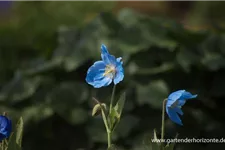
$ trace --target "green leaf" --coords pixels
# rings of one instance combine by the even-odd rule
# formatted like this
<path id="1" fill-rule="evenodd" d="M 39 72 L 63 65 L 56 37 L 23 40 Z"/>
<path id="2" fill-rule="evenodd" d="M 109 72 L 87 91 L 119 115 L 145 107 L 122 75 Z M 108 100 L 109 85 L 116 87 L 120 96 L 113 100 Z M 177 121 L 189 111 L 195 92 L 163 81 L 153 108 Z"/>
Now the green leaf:
<path id="1" fill-rule="evenodd" d="M 115 110 L 118 114 L 119 120 L 120 118 L 122 113 L 126 98 L 126 93 L 124 93 L 126 92 L 122 93 L 119 99 L 114 108 Z"/>
<path id="2" fill-rule="evenodd" d="M 132 54 L 152 46 L 156 45 L 159 47 L 163 48 L 167 48 L 171 50 L 174 50 L 177 45 L 177 42 L 171 38 L 168 33 L 169 33 L 171 27 L 169 26 L 176 26 L 175 22 L 169 20 L 157 18 L 153 18 L 153 17 L 150 18 L 146 15 L 141 14 L 136 12 L 131 9 L 122 9 L 118 14 L 118 21 L 123 25 L 123 29 L 118 31 L 117 44 L 119 49 L 123 50 L 124 53 L 128 54 Z"/>
<path id="3" fill-rule="evenodd" d="M 119 122 L 120 118 L 118 113 L 115 109 L 113 106 L 112 111 L 109 115 L 108 118 L 110 125 L 111 132 L 112 130 L 113 132 L 115 128 Z"/>
<path id="4" fill-rule="evenodd" d="M 102 104 L 96 104 L 93 109 L 92 112 L 92 116 L 95 116 L 100 114 L 101 112 L 102 107 L 103 108 L 105 112 L 106 108 L 106 104 L 104 103 L 100 103 Z"/>
<path id="5" fill-rule="evenodd" d="M 54 112 L 52 108 L 44 104 L 39 104 L 41 105 L 35 105 L 24 108 L 22 112 L 23 120 L 25 123 L 28 122 L 34 122 L 39 123 L 37 122 L 42 121 L 53 116 Z"/>
<path id="6" fill-rule="evenodd" d="M 16 132 L 11 133 L 11 135 L 8 142 L 8 149 L 6 150 L 21 150 L 22 148 L 22 142 L 23 130 L 23 126 L 24 126 L 22 117 L 21 116 L 16 126 Z"/>
<path id="7" fill-rule="evenodd" d="M 46 61 L 33 65 L 30 66 L 22 71 L 23 74 L 28 75 L 30 76 L 39 74 L 48 73 L 51 71 L 53 71 L 58 67 L 60 66 L 60 61 L 58 60 L 56 61 Z M 30 64 L 32 63 L 31 61 Z"/>
<path id="8" fill-rule="evenodd" d="M 77 104 L 81 104 L 82 103 L 87 99 L 87 93 L 88 93 L 86 84 L 79 82 L 78 82 L 65 81 L 60 83 L 48 93 L 47 98 L 48 103 L 58 112 L 61 113 L 63 113 L 69 109 L 73 109 Z M 75 91 L 77 92 L 74 92 Z"/>
<path id="9" fill-rule="evenodd" d="M 152 146 L 154 147 L 153 150 L 157 148 L 155 147 L 160 148 L 164 145 L 162 144 L 164 143 L 152 142 L 153 143 Z M 157 138 L 157 132 L 155 128 L 153 132 L 154 138 L 152 139 L 156 140 L 160 140 Z"/>
<path id="10" fill-rule="evenodd" d="M 21 148 L 22 143 L 23 131 L 23 126 L 24 126 L 22 117 L 21 116 L 17 124 L 16 129 L 17 127 L 16 134 L 16 142 Z"/>
<path id="11" fill-rule="evenodd" d="M 157 140 L 158 139 L 157 136 L 156 130 L 155 128 L 153 134 L 154 132 L 154 139 Z"/>
<path id="12" fill-rule="evenodd" d="M 21 150 L 21 147 L 15 142 L 10 142 L 8 146 L 8 149 L 6 150 Z"/>
<path id="13" fill-rule="evenodd" d="M 16 72 L 14 78 L 7 84 L 3 87 L 0 93 L 0 99 L 1 101 L 8 100 L 7 102 L 12 103 L 19 102 L 23 100 L 32 96 L 36 91 L 42 80 L 43 79 L 39 76 L 32 77 L 22 76 L 24 75 L 19 72 Z"/>
<path id="14" fill-rule="evenodd" d="M 5 139 L 1 141 L 0 148 L 2 150 L 7 150 L 7 143 L 8 145 L 7 139 Z"/>
<path id="15" fill-rule="evenodd" d="M 182 66 L 185 71 L 189 72 L 190 70 L 191 65 L 198 63 L 200 63 L 200 59 L 201 59 L 199 55 L 196 54 L 196 48 L 195 51 L 192 50 L 185 47 L 181 47 L 179 52 L 177 54 L 177 59 L 178 63 Z"/>
<path id="16" fill-rule="evenodd" d="M 111 114 L 109 114 L 109 119 L 108 117 L 110 124 L 111 129 L 113 132 L 115 128 L 118 124 L 120 120 L 121 116 L 125 101 L 125 93 L 126 92 L 122 93 L 118 101 L 114 107 L 113 106 Z"/>
<path id="17" fill-rule="evenodd" d="M 61 62 L 66 71 L 71 71 L 76 69 L 84 63 L 89 57 L 89 53 L 88 50 L 90 49 L 85 48 L 85 44 L 77 43 L 79 39 L 77 35 L 78 35 L 78 31 L 76 29 L 65 27 L 61 27 L 59 31 L 59 45 L 54 52 L 52 59 L 53 62 L 57 62 L 57 61 Z"/>
<path id="18" fill-rule="evenodd" d="M 206 51 L 204 55 L 204 56 L 201 61 L 203 65 L 204 65 L 210 70 L 215 71 L 221 68 L 225 68 L 225 61 L 223 55 L 220 54 L 220 53 L 212 51 Z"/>
<path id="19" fill-rule="evenodd" d="M 48 103 L 55 112 L 64 118 L 69 122 L 73 124 L 78 124 L 82 123 L 87 120 L 88 116 L 87 110 L 83 108 L 81 104 L 86 100 L 88 95 L 86 94 L 88 93 L 86 85 L 80 82 L 61 82 L 61 83 L 50 91 L 47 95 L 47 101 Z"/>

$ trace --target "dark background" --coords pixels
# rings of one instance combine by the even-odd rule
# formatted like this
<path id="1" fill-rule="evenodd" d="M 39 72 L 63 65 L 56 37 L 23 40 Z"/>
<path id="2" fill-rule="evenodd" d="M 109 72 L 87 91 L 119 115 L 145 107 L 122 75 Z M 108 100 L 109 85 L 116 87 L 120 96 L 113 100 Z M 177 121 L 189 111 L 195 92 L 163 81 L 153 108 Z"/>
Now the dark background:
<path id="1" fill-rule="evenodd" d="M 86 71 L 95 61 L 100 59 L 100 47 L 103 42 L 115 57 L 123 57 L 125 73 L 125 78 L 118 86 L 116 94 L 126 91 L 126 103 L 121 122 L 115 132 L 114 143 L 121 148 L 136 150 L 141 150 L 143 141 L 153 133 L 153 129 L 157 129 L 160 136 L 162 100 L 167 97 L 169 93 L 181 89 L 185 89 L 198 95 L 197 99 L 190 100 L 183 108 L 184 114 L 182 118 L 184 126 L 179 126 L 172 122 L 166 117 L 166 138 L 173 138 L 179 132 L 179 138 L 219 138 L 224 137 L 225 113 L 225 31 L 224 2 L 83 2 L 1 2 L 0 3 L 0 94 L 0 112 L 6 111 L 15 124 L 20 115 L 24 118 L 25 126 L 23 144 L 23 150 L 98 150 L 106 147 L 106 135 L 101 117 L 91 117 L 91 111 L 94 104 L 91 98 L 94 96 L 108 104 L 112 86 L 95 89 L 85 82 Z M 188 150 L 192 149 L 201 150 L 219 150 L 225 148 L 225 144 L 198 143 L 200 144 L 176 144 L 176 150 Z"/>

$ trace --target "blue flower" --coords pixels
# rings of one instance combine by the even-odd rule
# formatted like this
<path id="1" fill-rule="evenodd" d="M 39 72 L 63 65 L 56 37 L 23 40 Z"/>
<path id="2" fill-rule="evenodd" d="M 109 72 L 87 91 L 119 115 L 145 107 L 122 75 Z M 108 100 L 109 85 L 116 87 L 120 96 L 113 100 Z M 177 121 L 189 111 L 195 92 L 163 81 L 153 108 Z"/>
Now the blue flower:
<path id="1" fill-rule="evenodd" d="M 12 129 L 12 125 L 11 120 L 6 117 L 7 116 L 0 115 L 0 141 L 2 141 L 4 139 L 9 137 L 11 133 Z"/>
<path id="2" fill-rule="evenodd" d="M 174 122 L 180 125 L 183 125 L 179 116 L 179 115 L 183 115 L 183 113 L 181 109 L 181 108 L 186 102 L 186 100 L 196 98 L 197 96 L 198 95 L 193 95 L 189 92 L 187 92 L 184 90 L 179 90 L 177 91 L 172 93 L 168 96 L 166 106 L 166 111 L 170 119 Z"/>
<path id="3" fill-rule="evenodd" d="M 122 64 L 123 64 L 122 59 L 121 57 L 117 58 L 116 58 L 112 55 L 110 55 L 108 51 L 106 46 L 103 43 L 101 46 L 101 56 L 102 60 L 101 61 L 97 61 L 88 69 L 86 78 L 86 82 L 96 88 L 98 88 L 110 85 L 112 82 L 112 80 L 115 85 L 122 81 L 124 77 L 124 72 Z"/>

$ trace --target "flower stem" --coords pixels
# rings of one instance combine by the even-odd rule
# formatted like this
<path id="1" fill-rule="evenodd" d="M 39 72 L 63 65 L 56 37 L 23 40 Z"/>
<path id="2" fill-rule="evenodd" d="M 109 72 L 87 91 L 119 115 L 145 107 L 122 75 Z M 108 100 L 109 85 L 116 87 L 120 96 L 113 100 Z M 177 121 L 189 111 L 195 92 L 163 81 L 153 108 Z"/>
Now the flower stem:
<path id="1" fill-rule="evenodd" d="M 107 137 L 108 141 L 108 150 L 111 146 L 111 142 L 112 138 L 111 140 L 112 136 L 111 131 L 108 131 L 107 134 L 108 139 Z"/>
<path id="2" fill-rule="evenodd" d="M 111 98 L 110 105 L 109 114 L 111 114 L 112 110 L 113 103 L 116 89 L 116 85 L 114 84 Z"/>
<path id="3" fill-rule="evenodd" d="M 108 139 L 107 137 L 108 141 L 108 148 L 110 148 L 112 140 L 112 130 L 111 132 L 112 128 L 112 125 L 110 121 L 109 123 L 109 127 L 107 131 L 107 133 Z M 109 111 L 109 115 L 113 114 L 112 113 L 112 109 L 115 95 L 116 88 L 116 84 L 115 86 L 114 84 L 112 93 L 111 98 Z"/>
<path id="4" fill-rule="evenodd" d="M 108 139 L 107 137 L 108 143 L 108 148 L 110 148 L 111 144 L 111 133 L 108 123 L 107 119 L 105 115 L 105 113 L 102 109 L 102 115 L 104 123 L 106 128 L 107 135 Z"/>
<path id="5" fill-rule="evenodd" d="M 165 99 L 163 100 L 162 113 L 162 121 L 161 134 L 161 139 L 163 142 L 164 137 L 165 129 L 164 125 L 165 127 L 164 123 L 165 125 L 165 106 L 167 99 Z"/>

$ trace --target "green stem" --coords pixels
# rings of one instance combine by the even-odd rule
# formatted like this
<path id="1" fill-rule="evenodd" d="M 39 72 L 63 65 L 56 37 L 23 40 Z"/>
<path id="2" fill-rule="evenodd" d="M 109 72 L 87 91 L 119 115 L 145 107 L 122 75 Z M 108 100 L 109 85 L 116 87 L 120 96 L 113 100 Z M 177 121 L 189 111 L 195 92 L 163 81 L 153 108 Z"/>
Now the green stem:
<path id="1" fill-rule="evenodd" d="M 164 142 L 163 144 L 165 129 L 165 107 L 167 100 L 168 99 L 164 99 L 163 101 L 162 112 L 162 121 L 161 134 L 161 143 L 162 141 L 161 145 L 161 149 L 164 150 Z"/>
<path id="2" fill-rule="evenodd" d="M 162 109 L 162 121 L 161 134 L 161 140 L 163 140 L 164 139 L 165 127 L 164 128 L 165 124 L 164 126 L 165 122 L 164 124 L 165 120 L 165 106 L 167 99 L 164 99 Z"/>
<path id="3" fill-rule="evenodd" d="M 108 125 L 107 119 L 105 115 L 105 113 L 102 109 L 102 115 L 105 126 L 106 127 L 107 135 L 108 139 L 107 137 L 108 141 L 108 148 L 110 148 L 111 144 L 111 132 Z"/>
<path id="4" fill-rule="evenodd" d="M 162 126 L 161 137 L 162 141 L 164 139 L 165 127 L 165 107 L 167 99 L 164 99 L 163 101 L 162 114 Z"/>
<path id="5" fill-rule="evenodd" d="M 111 98 L 109 111 L 109 115 L 113 114 L 112 113 L 112 109 L 115 95 L 116 88 L 116 84 L 115 86 L 114 84 L 112 93 Z M 112 134 L 111 127 L 112 129 L 111 125 L 112 127 L 111 123 L 111 121 L 109 124 L 110 128 L 109 126 L 107 131 L 108 141 L 108 148 L 110 148 L 112 140 Z"/>
<path id="6" fill-rule="evenodd" d="M 102 109 L 102 114 L 103 120 L 106 128 L 107 134 L 109 132 L 109 128 L 106 116 L 105 117 L 105 113 Z"/>
<path id="7" fill-rule="evenodd" d="M 116 89 L 116 85 L 114 84 L 111 98 L 110 105 L 109 114 L 111 114 L 112 110 L 113 103 Z"/>
<path id="8" fill-rule="evenodd" d="M 108 133 L 107 131 L 108 143 L 108 150 L 111 146 L 111 142 L 112 138 L 111 140 L 112 135 L 110 130 Z"/>

